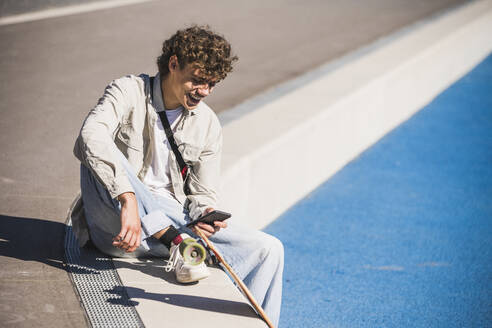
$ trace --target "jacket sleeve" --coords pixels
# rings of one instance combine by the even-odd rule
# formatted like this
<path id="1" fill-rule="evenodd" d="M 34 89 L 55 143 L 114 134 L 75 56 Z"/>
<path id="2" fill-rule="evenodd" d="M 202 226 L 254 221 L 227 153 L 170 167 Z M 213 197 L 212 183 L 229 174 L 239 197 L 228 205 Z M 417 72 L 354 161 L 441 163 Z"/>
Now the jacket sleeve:
<path id="1" fill-rule="evenodd" d="M 203 212 L 206 208 L 210 207 L 215 208 L 218 200 L 218 191 L 220 179 L 220 169 L 222 146 L 222 133 L 220 125 L 217 121 L 213 129 L 212 135 L 208 144 L 200 154 L 197 162 L 193 164 L 188 183 L 190 193 L 187 197 L 189 214 L 192 219 L 197 219 Z"/>
<path id="2" fill-rule="evenodd" d="M 134 78 L 129 76 L 115 80 L 107 86 L 102 97 L 99 100 L 97 104 L 89 113 L 84 122 L 74 148 L 74 154 L 84 165 L 90 169 L 95 176 L 106 188 L 113 199 L 125 192 L 134 192 L 123 167 L 118 157 L 116 146 L 114 142 L 114 137 L 121 123 L 122 119 L 132 106 L 135 98 L 136 82 Z"/>

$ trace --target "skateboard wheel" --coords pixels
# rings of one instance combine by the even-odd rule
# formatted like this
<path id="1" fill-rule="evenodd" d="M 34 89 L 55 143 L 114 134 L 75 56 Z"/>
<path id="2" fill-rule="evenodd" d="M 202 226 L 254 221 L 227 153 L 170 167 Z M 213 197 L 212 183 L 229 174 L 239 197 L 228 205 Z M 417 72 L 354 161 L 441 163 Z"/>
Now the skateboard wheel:
<path id="1" fill-rule="evenodd" d="M 185 262 L 192 265 L 198 265 L 204 262 L 206 258 L 206 251 L 204 247 L 193 239 L 191 238 L 187 238 L 182 241 L 179 246 L 182 255 Z"/>

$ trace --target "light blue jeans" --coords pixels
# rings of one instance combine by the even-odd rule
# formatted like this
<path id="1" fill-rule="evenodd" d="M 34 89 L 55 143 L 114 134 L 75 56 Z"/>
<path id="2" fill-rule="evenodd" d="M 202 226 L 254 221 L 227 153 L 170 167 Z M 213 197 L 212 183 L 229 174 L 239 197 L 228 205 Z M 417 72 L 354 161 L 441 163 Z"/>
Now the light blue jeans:
<path id="1" fill-rule="evenodd" d="M 135 191 L 142 228 L 142 236 L 141 245 L 134 253 L 127 253 L 112 245 L 112 238 L 118 234 L 121 228 L 120 217 L 120 205 L 118 201 L 112 198 L 107 191 L 85 166 L 81 165 L 81 189 L 85 213 L 92 242 L 99 249 L 110 256 L 119 257 L 165 257 L 169 255 L 167 248 L 151 235 L 173 224 L 178 229 L 198 238 L 192 231 L 186 228 L 185 224 L 191 220 L 186 211 L 178 201 L 154 195 L 149 190 L 137 177 L 127 160 L 121 155 L 129 179 Z M 263 232 L 239 227 L 235 224 L 231 218 L 226 229 L 222 229 L 210 238 L 221 254 L 248 287 L 256 299 L 276 326 L 278 326 L 281 305 L 284 252 L 282 243 L 276 238 Z"/>

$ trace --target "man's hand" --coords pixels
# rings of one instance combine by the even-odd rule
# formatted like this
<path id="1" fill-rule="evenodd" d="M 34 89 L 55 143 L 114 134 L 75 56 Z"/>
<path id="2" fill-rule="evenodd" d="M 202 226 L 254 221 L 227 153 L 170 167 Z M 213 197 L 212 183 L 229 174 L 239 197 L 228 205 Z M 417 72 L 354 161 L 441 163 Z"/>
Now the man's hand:
<path id="1" fill-rule="evenodd" d="M 200 228 L 207 238 L 210 238 L 213 234 L 217 232 L 222 228 L 227 228 L 227 224 L 226 221 L 215 221 L 213 226 L 210 225 L 206 223 L 200 222 L 199 222 L 191 229 L 195 230 L 196 228 Z M 213 211 L 215 210 L 212 208 L 208 208 L 204 211 L 203 215 Z"/>
<path id="2" fill-rule="evenodd" d="M 141 222 L 138 213 L 138 204 L 136 199 L 134 193 L 128 192 L 117 196 L 121 204 L 121 212 L 120 216 L 121 224 L 121 230 L 117 236 L 113 238 L 113 246 L 117 247 L 126 251 L 127 252 L 133 252 L 140 246 L 141 234 Z"/>

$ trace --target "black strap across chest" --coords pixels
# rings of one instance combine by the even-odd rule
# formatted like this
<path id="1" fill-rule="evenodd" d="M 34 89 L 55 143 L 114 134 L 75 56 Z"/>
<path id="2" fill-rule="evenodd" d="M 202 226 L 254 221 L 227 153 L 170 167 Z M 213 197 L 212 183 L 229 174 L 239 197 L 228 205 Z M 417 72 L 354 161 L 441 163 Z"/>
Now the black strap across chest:
<path id="1" fill-rule="evenodd" d="M 166 110 L 158 112 L 159 116 L 164 128 L 165 133 L 169 143 L 178 163 L 181 174 L 183 181 L 186 180 L 189 168 L 183 159 L 182 155 L 178 148 L 175 141 L 172 129 L 171 129 L 169 121 L 166 114 L 165 111 Z M 153 95 L 154 77 L 150 77 L 150 94 L 153 102 Z M 162 90 L 161 93 L 162 95 Z"/>

